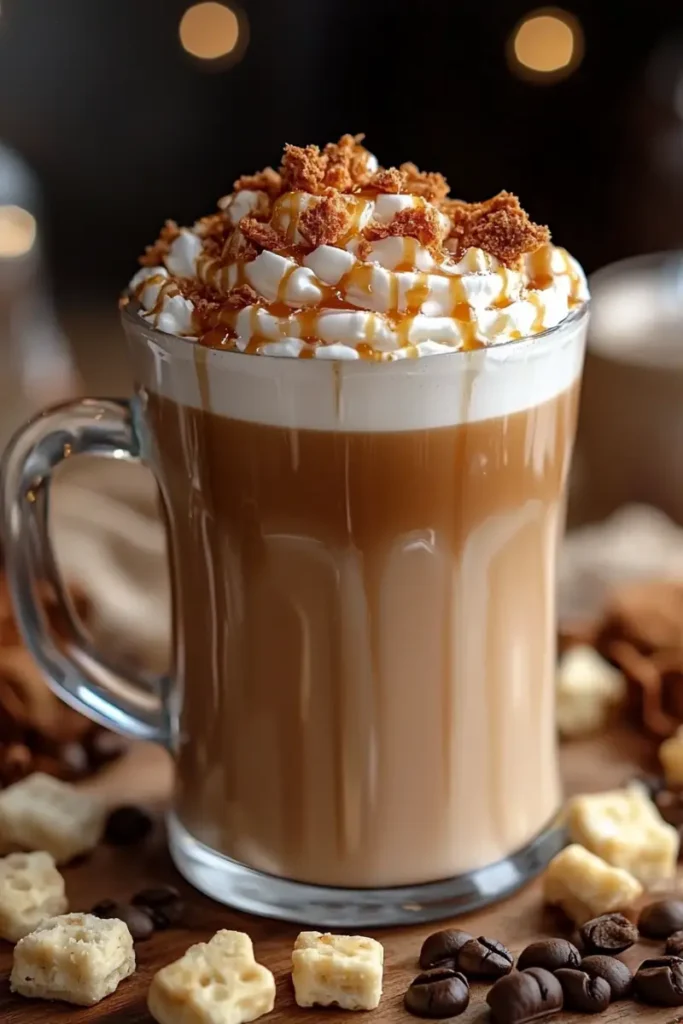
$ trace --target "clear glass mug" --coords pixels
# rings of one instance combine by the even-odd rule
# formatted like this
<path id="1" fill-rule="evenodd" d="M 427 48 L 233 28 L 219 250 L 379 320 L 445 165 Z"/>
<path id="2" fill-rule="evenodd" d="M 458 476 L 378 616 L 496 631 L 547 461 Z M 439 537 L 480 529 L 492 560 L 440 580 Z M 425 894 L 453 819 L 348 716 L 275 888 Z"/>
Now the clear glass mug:
<path id="1" fill-rule="evenodd" d="M 563 842 L 555 821 L 561 798 L 554 717 L 555 571 L 588 318 L 585 305 L 544 335 L 491 348 L 384 364 L 282 359 L 209 349 L 151 329 L 131 309 L 123 312 L 138 389 L 130 402 L 87 399 L 50 409 L 15 436 L 3 460 L 2 491 L 8 574 L 23 635 L 54 689 L 71 705 L 110 727 L 167 745 L 176 759 L 176 787 L 168 821 L 170 851 L 181 873 L 205 893 L 243 910 L 330 927 L 380 926 L 448 917 L 502 897 L 540 870 Z M 63 595 L 45 523 L 50 477 L 58 462 L 82 453 L 144 461 L 156 475 L 167 522 L 173 591 L 174 665 L 169 678 L 135 678 L 104 660 L 72 618 L 71 643 L 59 649 L 49 635 L 35 598 L 36 583 L 46 579 Z"/>

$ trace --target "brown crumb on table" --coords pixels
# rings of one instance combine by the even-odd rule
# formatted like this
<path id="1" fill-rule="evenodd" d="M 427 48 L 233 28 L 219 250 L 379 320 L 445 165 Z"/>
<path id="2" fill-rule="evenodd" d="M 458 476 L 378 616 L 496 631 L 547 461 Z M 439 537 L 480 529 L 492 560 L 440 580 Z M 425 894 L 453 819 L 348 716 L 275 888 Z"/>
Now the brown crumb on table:
<path id="1" fill-rule="evenodd" d="M 396 194 L 405 190 L 408 178 L 405 173 L 397 168 L 393 167 L 387 169 L 383 168 L 379 169 L 368 181 L 368 186 L 375 189 L 380 192 Z"/>
<path id="2" fill-rule="evenodd" d="M 456 239 L 459 253 L 471 247 L 479 248 L 497 258 L 504 264 L 512 267 L 518 264 L 522 255 L 534 251 L 550 241 L 549 228 L 533 223 L 520 205 L 518 198 L 509 192 L 503 191 L 483 203 L 459 204 L 451 207 L 448 213 L 452 220 L 451 237 Z"/>
<path id="3" fill-rule="evenodd" d="M 368 240 L 372 241 L 394 236 L 415 238 L 423 245 L 428 248 L 440 247 L 443 240 L 443 229 L 437 212 L 434 208 L 427 205 L 405 208 L 395 215 L 392 220 L 385 224 L 369 223 L 365 233 Z"/>
<path id="4" fill-rule="evenodd" d="M 260 191 L 264 192 L 272 199 L 277 198 L 281 193 L 283 189 L 282 175 L 269 166 L 260 171 L 250 175 L 243 175 L 233 183 L 233 191 L 238 192 L 244 190 Z"/>
<path id="5" fill-rule="evenodd" d="M 316 247 L 320 245 L 335 245 L 347 234 L 353 219 L 351 211 L 347 202 L 339 192 L 330 190 L 320 201 L 309 206 L 303 213 L 300 218 L 298 227 L 301 234 L 311 246 Z"/>
<path id="6" fill-rule="evenodd" d="M 284 248 L 286 244 L 285 238 L 274 228 L 270 225 L 257 220 L 252 217 L 243 217 L 239 223 L 239 227 L 242 234 L 247 240 L 259 249 L 276 250 Z"/>
<path id="7" fill-rule="evenodd" d="M 445 199 L 451 189 L 444 176 L 438 172 L 421 172 L 413 162 L 407 162 L 400 165 L 400 170 L 406 178 L 405 191 L 414 194 L 419 195 L 428 200 L 438 202 Z"/>
<path id="8" fill-rule="evenodd" d="M 180 235 L 180 230 L 177 223 L 173 220 L 167 220 L 156 241 L 151 245 L 146 247 L 145 252 L 139 259 L 140 265 L 154 267 L 162 264 L 170 249 L 172 243 Z"/>

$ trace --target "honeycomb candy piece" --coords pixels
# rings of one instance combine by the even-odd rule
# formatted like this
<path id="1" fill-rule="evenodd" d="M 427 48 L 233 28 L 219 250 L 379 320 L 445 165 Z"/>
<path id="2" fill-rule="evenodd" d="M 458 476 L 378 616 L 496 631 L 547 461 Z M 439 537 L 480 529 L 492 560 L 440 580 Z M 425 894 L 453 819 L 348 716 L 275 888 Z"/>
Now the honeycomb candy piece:
<path id="1" fill-rule="evenodd" d="M 679 838 L 677 829 L 665 822 L 643 788 L 632 784 L 624 789 L 577 796 L 569 800 L 567 812 L 570 839 L 580 844 L 613 866 L 626 870 L 647 887 L 674 875 L 678 856 Z"/>
<path id="2" fill-rule="evenodd" d="M 11 990 L 25 997 L 52 1000 L 60 1000 L 82 1006 L 93 1005 L 115 991 L 121 981 L 135 971 L 135 957 L 132 937 L 127 926 L 118 919 L 103 920 L 88 914 L 73 913 L 51 918 L 19 941 L 15 947 L 10 983 Z"/>
<path id="3" fill-rule="evenodd" d="M 584 736 L 598 731 L 606 726 L 613 712 L 626 698 L 626 682 L 623 675 L 600 656 L 593 647 L 586 645 L 577 645 L 568 649 L 561 657 L 557 672 L 557 723 L 560 734 L 567 738 Z"/>
<path id="4" fill-rule="evenodd" d="M 302 1007 L 321 1006 L 335 1006 L 349 1010 L 369 1010 L 377 1007 L 382 994 L 383 948 L 379 942 L 369 937 L 324 934 L 313 931 L 299 933 L 292 955 L 292 977 L 297 1005 Z"/>
<path id="5" fill-rule="evenodd" d="M 207 943 L 199 943 L 189 948 L 181 958 L 161 969 L 154 977 L 148 993 L 148 1010 L 158 1024 L 243 1024 L 255 1020 L 273 1009 L 275 996 L 275 981 L 271 972 L 255 961 L 250 938 L 243 933 L 224 930 L 219 932 Z"/>
<path id="6" fill-rule="evenodd" d="M 69 784 L 42 773 L 34 773 L 0 793 L 0 852 L 23 851 L 46 851 L 52 855 L 57 864 L 67 863 L 75 857 L 94 848 L 100 840 L 104 826 L 105 810 L 94 797 Z"/>
<path id="7" fill-rule="evenodd" d="M 553 858 L 545 872 L 543 879 L 544 900 L 549 904 L 559 906 L 576 925 L 580 926 L 588 921 L 605 913 L 627 910 L 642 895 L 643 889 L 639 881 L 623 869 L 612 866 L 579 844 L 575 843 L 568 846 Z"/>
<path id="8" fill-rule="evenodd" d="M 64 914 L 68 908 L 64 880 L 56 868 L 53 857 L 47 851 L 28 853 L 14 853 L 0 860 L 0 937 L 12 942 L 17 942 L 49 918 Z"/>

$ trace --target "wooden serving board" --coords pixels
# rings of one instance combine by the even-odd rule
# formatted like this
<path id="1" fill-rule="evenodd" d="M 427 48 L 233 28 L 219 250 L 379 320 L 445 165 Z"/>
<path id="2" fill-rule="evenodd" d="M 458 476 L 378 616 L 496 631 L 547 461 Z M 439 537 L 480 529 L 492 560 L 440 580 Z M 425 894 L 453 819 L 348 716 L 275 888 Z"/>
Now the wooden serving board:
<path id="1" fill-rule="evenodd" d="M 422 939 L 441 924 L 371 932 L 385 947 L 385 980 L 383 1001 L 374 1013 L 354 1014 L 333 1010 L 301 1010 L 294 1002 L 289 979 L 290 954 L 298 927 L 234 912 L 198 894 L 181 880 L 169 859 L 160 822 L 154 836 L 143 846 L 119 850 L 101 847 L 88 860 L 65 870 L 71 910 L 86 910 L 102 898 L 126 899 L 143 886 L 171 882 L 183 890 L 188 909 L 184 927 L 154 934 L 153 938 L 136 946 L 138 965 L 135 975 L 121 984 L 117 992 L 93 1008 L 78 1008 L 62 1004 L 26 1000 L 9 992 L 8 978 L 12 956 L 11 946 L 0 943 L 0 1023 L 5 1024 L 77 1024 L 94 1021 L 110 1024 L 151 1024 L 146 1007 L 146 994 L 153 972 L 181 955 L 190 944 L 208 939 L 218 928 L 240 929 L 251 934 L 258 959 L 273 971 L 278 985 L 275 1011 L 266 1018 L 268 1024 L 308 1024 L 323 1017 L 329 1024 L 414 1022 L 402 1006 L 403 993 L 418 969 L 417 958 Z M 568 792 L 593 790 L 621 784 L 638 771 L 654 769 L 652 745 L 637 734 L 622 728 L 598 739 L 570 744 L 563 749 L 563 765 Z M 572 935 L 566 920 L 542 906 L 538 881 L 505 901 L 478 913 L 459 918 L 457 924 L 476 935 L 498 938 L 517 955 L 528 942 L 549 935 Z M 162 803 L 169 786 L 170 768 L 162 752 L 141 745 L 124 765 L 120 765 L 95 784 L 110 803 L 133 802 Z M 672 1024 L 683 1018 L 683 1008 L 656 1010 L 627 1001 L 616 1003 L 596 1019 L 605 1024 L 636 1019 L 643 1024 Z M 465 1024 L 487 1020 L 485 998 L 488 985 L 473 983 L 471 1007 L 457 1020 Z M 632 967 L 662 949 L 662 943 L 641 943 L 623 956 Z M 590 1019 L 580 1015 L 565 1013 L 554 1019 L 569 1024 Z"/>

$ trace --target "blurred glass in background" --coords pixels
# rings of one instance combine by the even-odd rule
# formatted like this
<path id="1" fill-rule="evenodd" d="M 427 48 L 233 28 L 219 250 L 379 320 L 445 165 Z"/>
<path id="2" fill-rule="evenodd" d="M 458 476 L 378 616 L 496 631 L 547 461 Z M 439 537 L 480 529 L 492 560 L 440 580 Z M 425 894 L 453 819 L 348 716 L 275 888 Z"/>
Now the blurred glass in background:
<path id="1" fill-rule="evenodd" d="M 17 154 L 0 143 L 0 449 L 13 431 L 30 415 L 45 405 L 73 393 L 77 385 L 75 372 L 66 341 L 59 328 L 48 287 L 42 255 L 39 189 L 34 176 Z"/>

